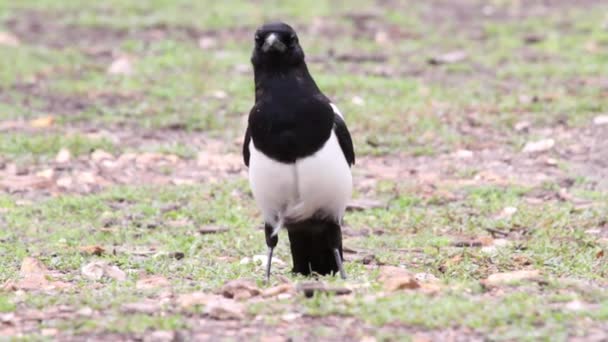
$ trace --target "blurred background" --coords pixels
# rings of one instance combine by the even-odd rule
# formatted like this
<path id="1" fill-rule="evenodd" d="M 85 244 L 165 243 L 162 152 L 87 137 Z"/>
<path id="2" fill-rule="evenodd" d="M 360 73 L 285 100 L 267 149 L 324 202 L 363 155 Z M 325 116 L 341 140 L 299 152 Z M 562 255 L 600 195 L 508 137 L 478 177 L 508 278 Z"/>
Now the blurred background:
<path id="1" fill-rule="evenodd" d="M 125 152 L 160 152 L 191 160 L 203 149 L 237 153 L 245 121 L 253 100 L 253 82 L 249 60 L 255 28 L 266 21 L 282 20 L 294 26 L 300 34 L 311 72 L 324 92 L 338 104 L 347 116 L 359 154 L 378 155 L 397 153 L 409 156 L 431 156 L 461 149 L 468 150 L 503 147 L 519 151 L 529 139 L 556 139 L 547 127 L 580 126 L 607 110 L 608 19 L 604 1 L 518 1 L 514 0 L 398 1 L 223 1 L 194 1 L 174 0 L 85 2 L 73 0 L 53 1 L 0 1 L 0 110 L 0 156 L 17 161 L 51 160 L 64 148 L 76 156 L 100 149 L 116 155 Z M 236 158 L 226 162 L 230 170 L 241 167 Z"/>
<path id="2" fill-rule="evenodd" d="M 607 340 L 608 156 L 608 4 L 607 0 L 245 1 L 125 0 L 0 0 L 0 335 L 63 340 L 217 340 L 247 335 L 264 341 L 325 339 L 372 341 L 403 337 L 416 341 L 523 340 Z M 249 61 L 255 29 L 265 21 L 284 20 L 298 31 L 310 70 L 320 88 L 343 111 L 358 154 L 354 174 L 355 192 L 343 228 L 348 281 L 321 279 L 349 296 L 320 295 L 310 300 L 296 294 L 295 285 L 304 279 L 291 276 L 287 238 L 280 239 L 272 281 L 286 286 L 267 297 L 238 302 L 217 295 L 228 281 L 248 279 L 244 286 L 253 296 L 263 291 L 261 261 L 265 250 L 260 216 L 252 200 L 240 151 L 247 115 L 253 103 L 253 76 Z"/>
<path id="3" fill-rule="evenodd" d="M 345 112 L 359 155 L 435 156 L 460 150 L 499 149 L 521 150 L 529 140 L 557 139 L 552 128 L 580 127 L 607 110 L 608 18 L 604 1 L 518 1 L 514 0 L 398 1 L 208 1 L 162 0 L 140 1 L 18 1 L 0 0 L 0 130 L 0 156 L 19 164 L 8 171 L 26 173 L 30 162 L 53 160 L 63 148 L 62 157 L 76 157 L 99 149 L 114 155 L 128 152 L 169 154 L 186 160 L 199 157 L 199 163 L 227 164 L 214 172 L 240 169 L 238 151 L 246 117 L 253 102 L 253 81 L 249 60 L 255 28 L 266 21 L 283 20 L 298 30 L 311 72 L 324 92 Z M 593 159 L 596 153 L 583 147 L 562 153 L 585 153 L 585 158 Z M 593 134 L 585 144 L 595 146 L 603 140 Z M 107 182 L 127 182 L 134 178 L 117 176 Z M 184 170 L 184 183 L 198 178 Z M 591 174 L 603 168 L 592 167 Z"/>

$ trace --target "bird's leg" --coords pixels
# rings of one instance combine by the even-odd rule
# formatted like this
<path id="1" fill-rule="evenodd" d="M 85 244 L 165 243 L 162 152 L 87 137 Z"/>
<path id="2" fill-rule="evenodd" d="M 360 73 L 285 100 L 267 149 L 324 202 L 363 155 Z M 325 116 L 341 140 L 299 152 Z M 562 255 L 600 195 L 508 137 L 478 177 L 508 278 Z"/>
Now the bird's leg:
<path id="1" fill-rule="evenodd" d="M 268 255 L 266 269 L 265 280 L 268 285 L 269 281 L 271 268 L 271 263 L 274 249 L 278 242 L 278 235 L 273 236 L 272 234 L 274 229 L 272 225 L 265 223 L 265 235 L 266 243 L 268 247 Z"/>
<path id="2" fill-rule="evenodd" d="M 273 253 L 274 247 L 268 247 L 268 253 L 266 269 L 265 276 L 265 281 L 267 285 L 269 282 L 271 268 L 271 264 Z"/>
<path id="3" fill-rule="evenodd" d="M 342 279 L 346 279 L 346 274 L 343 265 L 342 258 L 341 258 L 339 250 L 336 248 L 333 250 L 336 263 L 336 264 L 338 267 L 340 275 Z"/>
<path id="4" fill-rule="evenodd" d="M 330 244 L 335 260 L 336 265 L 342 279 L 346 279 L 346 274 L 343 266 L 342 249 L 342 241 L 341 228 L 339 223 L 337 223 L 332 225 L 332 229 L 330 232 Z"/>

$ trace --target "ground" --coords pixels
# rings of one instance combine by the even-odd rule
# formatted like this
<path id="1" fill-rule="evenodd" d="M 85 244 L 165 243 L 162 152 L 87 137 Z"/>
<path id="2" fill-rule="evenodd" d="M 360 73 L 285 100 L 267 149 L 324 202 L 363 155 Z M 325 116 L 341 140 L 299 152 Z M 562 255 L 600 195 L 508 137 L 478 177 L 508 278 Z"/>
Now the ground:
<path id="1" fill-rule="evenodd" d="M 608 339 L 608 78 L 608 5 L 603 1 L 434 0 L 430 1 L 359 0 L 348 2 L 164 1 L 0 0 L 0 331 L 0 339 L 67 340 L 230 340 L 246 338 L 265 341 L 352 340 L 366 341 L 573 340 L 598 341 Z M 330 276 L 311 279 L 291 275 L 287 237 L 281 234 L 270 285 L 264 284 L 261 258 L 266 249 L 260 215 L 254 204 L 239 151 L 246 117 L 254 97 L 249 57 L 256 25 L 279 18 L 297 28 L 311 72 L 322 90 L 341 108 L 351 131 L 357 154 L 354 200 L 345 218 L 344 237 L 347 281 Z"/>

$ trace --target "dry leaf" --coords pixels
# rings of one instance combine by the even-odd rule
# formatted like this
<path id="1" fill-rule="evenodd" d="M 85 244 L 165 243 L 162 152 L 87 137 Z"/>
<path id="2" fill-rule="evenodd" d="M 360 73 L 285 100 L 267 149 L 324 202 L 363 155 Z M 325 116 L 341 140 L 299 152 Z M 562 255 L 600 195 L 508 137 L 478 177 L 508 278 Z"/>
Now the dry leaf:
<path id="1" fill-rule="evenodd" d="M 377 342 L 377 339 L 373 336 L 363 336 L 360 340 L 359 338 L 359 342 Z"/>
<path id="2" fill-rule="evenodd" d="M 568 192 L 566 188 L 561 188 L 558 192 L 558 198 L 564 201 L 569 201 L 575 204 L 583 205 L 591 203 L 590 202 L 590 201 L 580 198 L 574 196 Z"/>
<path id="3" fill-rule="evenodd" d="M 228 94 L 225 91 L 221 90 L 216 90 L 211 93 L 211 94 L 214 98 L 222 100 L 228 98 Z"/>
<path id="4" fill-rule="evenodd" d="M 179 341 L 183 340 L 182 335 L 174 331 L 158 330 L 147 334 L 146 338 L 143 339 L 144 342 L 166 342 Z"/>
<path id="5" fill-rule="evenodd" d="M 449 268 L 450 268 L 457 265 L 461 262 L 462 262 L 463 258 L 462 254 L 457 254 L 445 260 L 440 267 L 440 270 L 443 272 Z"/>
<path id="6" fill-rule="evenodd" d="M 411 342 L 432 342 L 433 340 L 433 339 L 421 333 L 420 333 L 413 335 Z"/>
<path id="7" fill-rule="evenodd" d="M 413 276 L 415 276 L 415 279 L 421 283 L 439 283 L 440 281 L 436 276 L 430 273 L 417 273 Z"/>
<path id="8" fill-rule="evenodd" d="M 587 310 L 591 305 L 587 303 L 578 300 L 574 300 L 569 302 L 562 306 L 567 310 L 572 311 L 573 311 L 577 312 Z"/>
<path id="9" fill-rule="evenodd" d="M 235 154 L 229 153 L 221 153 L 206 151 L 200 151 L 197 155 L 197 165 L 210 170 L 229 173 L 238 172 L 242 169 L 242 162 L 239 156 Z"/>
<path id="10" fill-rule="evenodd" d="M 499 247 L 505 247 L 510 245 L 511 243 L 512 242 L 506 239 L 498 238 L 497 239 L 493 239 L 490 243 L 484 246 L 481 250 L 482 252 L 492 254 L 496 252 Z"/>
<path id="11" fill-rule="evenodd" d="M 545 38 L 544 36 L 536 34 L 529 34 L 524 37 L 524 42 L 527 44 L 535 44 L 540 42 L 544 40 Z"/>
<path id="12" fill-rule="evenodd" d="M 63 164 L 68 163 L 71 159 L 71 152 L 66 148 L 61 148 L 55 158 L 55 162 L 59 164 Z"/>
<path id="13" fill-rule="evenodd" d="M 31 257 L 26 257 L 22 262 L 20 270 L 20 277 L 26 277 L 34 275 L 40 275 L 48 273 L 48 269 L 43 263 L 36 259 Z"/>
<path id="14" fill-rule="evenodd" d="M 393 277 L 389 278 L 384 281 L 384 288 L 386 291 L 393 292 L 398 290 L 407 289 L 415 289 L 420 288 L 420 284 L 413 275 L 403 275 L 401 276 Z"/>
<path id="15" fill-rule="evenodd" d="M 520 266 L 528 266 L 532 264 L 532 260 L 528 257 L 524 255 L 515 255 L 511 258 L 514 263 Z"/>
<path id="16" fill-rule="evenodd" d="M 24 123 L 20 121 L 0 121 L 0 132 L 13 130 L 21 128 L 24 126 Z"/>
<path id="17" fill-rule="evenodd" d="M 608 115 L 598 115 L 600 116 L 596 116 L 593 120 L 594 125 L 608 125 Z"/>
<path id="18" fill-rule="evenodd" d="M 525 153 L 533 153 L 544 152 L 549 150 L 553 148 L 555 144 L 555 140 L 553 139 L 542 139 L 544 140 L 533 141 L 527 142 L 522 151 Z"/>
<path id="19" fill-rule="evenodd" d="M 90 317 L 95 313 L 93 309 L 85 306 L 86 307 L 83 307 L 76 312 L 77 315 L 86 317 Z"/>
<path id="20" fill-rule="evenodd" d="M 493 238 L 489 236 L 482 236 L 472 239 L 462 239 L 455 241 L 451 243 L 451 246 L 456 247 L 479 247 L 492 245 L 493 241 Z"/>
<path id="21" fill-rule="evenodd" d="M 240 300 L 248 299 L 252 297 L 258 296 L 261 292 L 252 281 L 247 280 L 243 279 L 237 279 L 228 282 L 222 286 L 220 291 L 224 297 Z"/>
<path id="22" fill-rule="evenodd" d="M 511 283 L 522 281 L 531 280 L 539 280 L 541 277 L 540 271 L 536 270 L 520 270 L 518 271 L 507 272 L 501 273 L 496 273 L 491 275 L 486 279 L 481 281 L 482 285 L 486 287 L 493 287 L 503 285 L 507 285 Z"/>
<path id="23" fill-rule="evenodd" d="M 410 276 L 413 274 L 412 273 L 405 269 L 400 267 L 392 266 L 389 265 L 379 266 L 379 276 L 378 281 L 383 282 L 388 279 L 391 278 L 403 276 Z"/>
<path id="24" fill-rule="evenodd" d="M 94 262 L 86 265 L 81 269 L 81 273 L 87 278 L 91 280 L 99 280 L 103 277 L 104 273 L 104 271 L 105 263 L 101 262 Z"/>
<path id="25" fill-rule="evenodd" d="M 419 282 L 420 287 L 419 290 L 420 291 L 426 294 L 434 294 L 439 293 L 442 289 L 441 285 L 437 283 L 427 283 Z"/>
<path id="26" fill-rule="evenodd" d="M 157 300 L 153 300 L 149 299 L 141 302 L 129 303 L 121 305 L 121 312 L 131 314 L 135 313 L 150 314 L 158 313 L 162 308 L 162 304 Z"/>
<path id="27" fill-rule="evenodd" d="M 91 153 L 91 158 L 95 163 L 99 163 L 105 160 L 114 160 L 114 156 L 108 152 L 105 151 L 101 149 L 97 149 Z"/>
<path id="28" fill-rule="evenodd" d="M 351 200 L 347 205 L 346 211 L 360 211 L 379 208 L 383 208 L 387 207 L 385 203 L 377 200 L 369 199 L 358 199 L 354 200 Z"/>
<path id="29" fill-rule="evenodd" d="M 78 183 L 91 185 L 98 184 L 98 178 L 94 172 L 90 171 L 78 171 L 74 173 L 74 177 L 77 181 Z"/>
<path id="30" fill-rule="evenodd" d="M 519 121 L 521 122 L 517 122 L 514 126 L 514 128 L 517 132 L 526 131 L 530 128 L 532 124 L 528 121 Z"/>
<path id="31" fill-rule="evenodd" d="M 114 60 L 108 68 L 107 71 L 108 74 L 119 75 L 129 75 L 133 73 L 133 62 L 131 58 L 122 56 Z"/>
<path id="32" fill-rule="evenodd" d="M 357 63 L 374 62 L 381 63 L 387 61 L 388 57 L 387 55 L 383 54 L 376 53 L 368 54 L 354 53 L 356 54 L 350 53 L 346 53 L 342 54 L 338 54 L 333 57 L 338 61 L 350 62 Z"/>
<path id="33" fill-rule="evenodd" d="M 598 52 L 600 50 L 599 47 L 598 43 L 599 42 L 591 40 L 593 41 L 587 41 L 584 46 L 584 49 L 588 52 L 593 54 Z"/>
<path id="34" fill-rule="evenodd" d="M 113 279 L 118 281 L 122 281 L 126 280 L 126 273 L 118 268 L 117 266 L 111 265 L 104 261 L 94 261 L 82 267 L 81 271 L 82 275 L 91 280 L 99 280 L 104 277 Z"/>
<path id="35" fill-rule="evenodd" d="M 387 32 L 383 30 L 379 30 L 378 32 L 377 30 L 374 36 L 374 40 L 377 44 L 382 45 L 388 45 L 386 44 L 390 43 L 390 36 Z"/>
<path id="36" fill-rule="evenodd" d="M 13 34 L 9 32 L 1 31 L 0 32 L 0 45 L 15 47 L 20 45 L 20 40 Z"/>
<path id="37" fill-rule="evenodd" d="M 8 280 L 4 282 L 0 288 L 0 292 L 16 291 L 18 289 L 17 286 L 16 282 L 12 280 Z"/>
<path id="38" fill-rule="evenodd" d="M 240 320 L 245 318 L 245 307 L 244 305 L 233 300 L 219 297 L 220 298 L 213 298 L 206 303 L 205 313 L 212 318 L 219 320 Z"/>
<path id="39" fill-rule="evenodd" d="M 218 296 L 205 293 L 201 292 L 196 292 L 192 293 L 182 294 L 177 298 L 177 302 L 180 307 L 185 308 L 202 305 L 206 305 L 210 301 Z"/>
<path id="40" fill-rule="evenodd" d="M 558 160 L 554 158 L 549 158 L 545 159 L 545 164 L 549 166 L 557 166 L 558 164 Z"/>
<path id="41" fill-rule="evenodd" d="M 429 64 L 433 65 L 450 64 L 460 62 L 468 58 L 468 54 L 464 51 L 458 50 L 460 51 L 453 51 L 439 56 L 431 57 L 428 61 Z"/>
<path id="42" fill-rule="evenodd" d="M 354 96 L 351 98 L 351 102 L 355 105 L 359 106 L 363 106 L 365 104 L 365 100 L 362 97 L 358 96 Z"/>
<path id="43" fill-rule="evenodd" d="M 425 293 L 432 294 L 440 291 L 441 288 L 439 283 L 440 281 L 433 275 L 429 273 L 423 273 L 413 274 L 406 270 L 405 269 L 393 266 L 382 266 L 380 269 L 380 274 L 379 281 L 382 282 L 385 290 L 391 292 L 402 290 L 411 289 L 409 290 L 418 289 Z"/>
<path id="44" fill-rule="evenodd" d="M 213 226 L 205 226 L 200 228 L 199 229 L 199 233 L 204 235 L 209 234 L 213 234 L 225 232 L 229 231 L 229 228 L 225 227 Z"/>
<path id="45" fill-rule="evenodd" d="M 81 252 L 86 254 L 99 256 L 105 253 L 105 249 L 103 247 L 96 245 L 88 245 L 90 246 L 85 246 L 79 247 L 79 249 Z"/>
<path id="46" fill-rule="evenodd" d="M 168 254 L 168 256 L 177 260 L 180 260 L 184 258 L 185 257 L 185 253 L 177 251 L 178 252 L 172 252 Z"/>
<path id="47" fill-rule="evenodd" d="M 464 240 L 461 240 L 455 241 L 450 244 L 450 246 L 457 247 L 480 247 L 483 245 L 481 241 L 474 239 L 468 239 Z"/>
<path id="48" fill-rule="evenodd" d="M 497 219 L 509 219 L 519 210 L 515 207 L 506 207 L 502 209 L 502 210 L 499 214 L 494 217 Z"/>
<path id="49" fill-rule="evenodd" d="M 455 157 L 461 159 L 469 159 L 473 157 L 474 155 L 473 151 L 461 149 L 455 152 Z"/>
<path id="50" fill-rule="evenodd" d="M 68 288 L 72 284 L 51 279 L 51 275 L 44 265 L 35 259 L 31 258 L 26 258 L 23 263 L 20 273 L 21 279 L 14 284 L 14 288 L 24 290 L 51 290 Z"/>
<path id="51" fill-rule="evenodd" d="M 301 313 L 293 312 L 289 312 L 282 315 L 281 314 L 281 319 L 284 321 L 289 322 L 293 321 L 302 317 L 302 315 Z"/>
<path id="52" fill-rule="evenodd" d="M 20 281 L 7 283 L 3 286 L 8 290 L 14 290 L 18 289 L 25 290 L 45 290 L 60 289 L 70 287 L 72 284 L 60 281 L 54 281 L 50 280 L 50 273 L 46 266 L 36 259 L 31 257 L 26 257 L 22 262 L 20 270 Z"/>
<path id="53" fill-rule="evenodd" d="M 54 117 L 50 115 L 46 116 L 43 116 L 29 121 L 30 126 L 36 128 L 47 128 L 53 125 L 54 121 Z"/>
<path id="54" fill-rule="evenodd" d="M 15 313 L 11 312 L 9 313 L 0 313 L 0 323 L 14 325 L 14 324 L 16 321 L 16 317 Z"/>
<path id="55" fill-rule="evenodd" d="M 16 191 L 30 191 L 34 189 L 45 189 L 50 187 L 54 184 L 50 179 L 42 177 L 31 175 L 26 175 L 24 176 L 5 176 L 0 179 L 0 189 L 5 189 L 11 192 Z"/>
<path id="56" fill-rule="evenodd" d="M 481 245 L 484 246 L 489 246 L 494 244 L 495 243 L 495 239 L 490 236 L 481 236 L 477 238 L 477 241 L 481 242 Z"/>
<path id="57" fill-rule="evenodd" d="M 176 219 L 178 220 L 173 220 L 165 222 L 165 223 L 168 227 L 175 228 L 180 228 L 187 227 L 192 225 L 192 221 L 191 221 L 188 219 Z"/>
<path id="58" fill-rule="evenodd" d="M 198 44 L 201 49 L 209 49 L 214 47 L 217 45 L 217 41 L 214 37 L 206 36 L 202 36 L 204 37 L 200 37 L 198 41 Z"/>
<path id="59" fill-rule="evenodd" d="M 35 176 L 47 179 L 53 179 L 55 174 L 55 170 L 51 168 L 47 168 L 49 169 L 46 169 L 36 172 Z"/>
<path id="60" fill-rule="evenodd" d="M 118 281 L 122 281 L 126 280 L 126 273 L 116 266 L 110 265 L 112 266 L 108 266 L 105 270 L 105 275 L 110 278 L 114 279 Z"/>
<path id="61" fill-rule="evenodd" d="M 46 328 L 40 330 L 40 334 L 43 336 L 48 337 L 56 336 L 59 332 L 59 330 L 54 328 Z"/>
<path id="62" fill-rule="evenodd" d="M 262 293 L 262 296 L 266 298 L 278 296 L 282 294 L 291 293 L 295 292 L 295 288 L 293 284 L 289 283 L 285 283 L 269 288 L 265 289 Z"/>
<path id="63" fill-rule="evenodd" d="M 54 183 L 59 187 L 65 189 L 70 189 L 73 185 L 73 181 L 72 177 L 66 176 L 56 179 L 58 180 Z"/>
<path id="64" fill-rule="evenodd" d="M 136 284 L 136 288 L 140 290 L 146 290 L 165 287 L 171 286 L 169 280 L 162 276 L 158 275 L 152 275 L 150 276 L 144 277 L 138 280 Z"/>

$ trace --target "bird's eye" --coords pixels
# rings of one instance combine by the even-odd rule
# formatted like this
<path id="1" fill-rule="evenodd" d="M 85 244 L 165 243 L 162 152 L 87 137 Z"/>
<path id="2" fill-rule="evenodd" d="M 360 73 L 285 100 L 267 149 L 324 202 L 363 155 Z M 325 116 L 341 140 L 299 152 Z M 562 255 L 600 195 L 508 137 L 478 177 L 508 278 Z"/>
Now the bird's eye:
<path id="1" fill-rule="evenodd" d="M 261 35 L 257 34 L 255 36 L 255 41 L 257 42 L 261 42 L 262 40 L 262 39 Z"/>
<path id="2" fill-rule="evenodd" d="M 298 42 L 297 36 L 295 34 L 291 34 L 289 38 L 290 43 L 294 44 Z"/>

